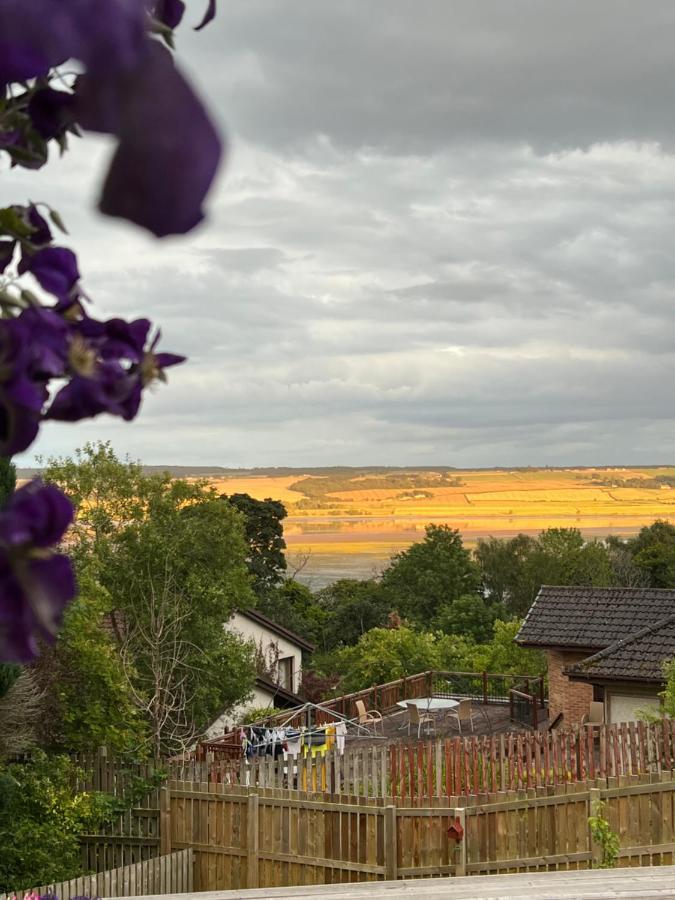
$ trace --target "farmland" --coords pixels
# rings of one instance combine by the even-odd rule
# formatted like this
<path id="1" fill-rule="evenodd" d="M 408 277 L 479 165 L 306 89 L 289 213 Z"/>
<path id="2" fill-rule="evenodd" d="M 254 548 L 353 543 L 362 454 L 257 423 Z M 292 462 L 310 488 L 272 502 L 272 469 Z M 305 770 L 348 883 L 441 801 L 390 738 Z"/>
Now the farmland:
<path id="1" fill-rule="evenodd" d="M 270 497 L 283 501 L 289 512 L 284 528 L 290 559 L 310 554 L 304 571 L 321 583 L 330 570 L 331 579 L 345 573 L 365 577 L 383 566 L 391 554 L 422 538 L 426 523 L 444 523 L 459 529 L 468 545 L 487 535 L 506 537 L 522 532 L 533 534 L 550 527 L 578 527 L 586 536 L 631 535 L 657 518 L 675 520 L 675 467 L 564 469 L 460 470 L 439 468 L 435 469 L 336 469 L 233 473 L 232 478 L 219 473 L 212 483 L 223 493 L 246 492 L 260 499 Z"/>

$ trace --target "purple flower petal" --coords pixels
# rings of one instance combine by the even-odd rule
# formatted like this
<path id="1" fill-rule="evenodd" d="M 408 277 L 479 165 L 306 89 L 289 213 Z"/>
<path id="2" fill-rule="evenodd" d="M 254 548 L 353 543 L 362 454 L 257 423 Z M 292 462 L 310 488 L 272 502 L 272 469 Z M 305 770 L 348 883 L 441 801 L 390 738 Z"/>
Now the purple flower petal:
<path id="1" fill-rule="evenodd" d="M 44 77 L 48 73 L 50 66 L 49 60 L 45 52 L 38 47 L 31 46 L 30 37 L 25 33 L 24 35 L 17 35 L 13 40 L 6 39 L 0 40 L 0 85 L 4 85 L 14 82 L 23 82 L 35 77 Z M 5 20 L 2 7 L 0 7 L 0 26 L 4 25 Z"/>
<path id="2" fill-rule="evenodd" d="M 45 548 L 57 543 L 62 538 L 73 519 L 73 509 L 71 503 L 59 489 L 52 485 L 46 485 L 36 478 L 13 493 L 5 507 L 0 510 L 0 546 L 6 549 L 27 546 Z"/>
<path id="3" fill-rule="evenodd" d="M 34 128 L 44 139 L 48 140 L 62 134 L 74 121 L 73 114 L 75 99 L 73 94 L 49 88 L 45 88 L 35 92 L 30 99 L 28 106 L 28 113 Z"/>
<path id="4" fill-rule="evenodd" d="M 183 77 L 175 67 L 170 53 L 157 42 L 153 42 L 141 64 L 133 74 L 119 80 L 115 92 L 109 84 L 87 77 L 77 86 L 80 99 L 79 120 L 84 127 L 117 132 L 120 140 L 104 185 L 100 206 L 103 213 L 128 219 L 148 229 L 157 236 L 186 233 L 203 219 L 202 203 L 216 173 L 222 150 L 219 138 L 203 107 Z"/>
<path id="5" fill-rule="evenodd" d="M 215 17 L 216 13 L 216 0 L 209 0 L 207 8 L 203 18 L 198 26 L 193 29 L 199 31 L 212 21 Z"/>
<path id="6" fill-rule="evenodd" d="M 38 653 L 38 639 L 52 640 L 60 624 L 65 607 L 76 594 L 76 585 L 72 565 L 66 556 L 50 553 L 48 549 L 61 540 L 73 518 L 73 508 L 67 498 L 56 487 L 33 481 L 16 491 L 0 513 L 0 659 L 27 662 Z"/>
<path id="7" fill-rule="evenodd" d="M 49 69 L 73 58 L 83 61 L 90 71 L 113 72 L 134 66 L 143 52 L 147 38 L 145 30 L 148 5 L 146 0 L 27 0 L 0 0 L 0 34 L 2 38 L 0 49 L 0 80 L 2 84 L 46 75 Z"/>
<path id="8" fill-rule="evenodd" d="M 29 239 L 31 244 L 35 246 L 41 246 L 49 244 L 53 238 L 49 227 L 45 219 L 39 212 L 35 205 L 31 205 L 28 209 L 27 220 L 30 225 L 35 229 L 31 234 Z"/>
<path id="9" fill-rule="evenodd" d="M 46 247 L 31 255 L 24 254 L 19 267 L 19 272 L 22 273 L 27 271 L 33 274 L 43 289 L 62 299 L 68 297 L 80 277 L 75 254 L 68 248 Z"/>
<path id="10" fill-rule="evenodd" d="M 179 25 L 183 17 L 185 10 L 185 3 L 181 0 L 158 0 L 155 7 L 154 13 L 157 19 L 165 24 L 169 28 L 174 29 Z"/>

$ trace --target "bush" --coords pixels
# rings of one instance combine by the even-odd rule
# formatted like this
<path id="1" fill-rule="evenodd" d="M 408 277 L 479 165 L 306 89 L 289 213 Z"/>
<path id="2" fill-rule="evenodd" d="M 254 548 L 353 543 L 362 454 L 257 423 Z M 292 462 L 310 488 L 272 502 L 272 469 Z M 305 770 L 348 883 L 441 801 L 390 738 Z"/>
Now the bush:
<path id="1" fill-rule="evenodd" d="M 37 752 L 29 762 L 0 765 L 0 892 L 8 893 L 17 889 L 27 889 L 32 886 L 70 879 L 81 874 L 79 836 L 96 829 L 113 815 L 116 807 L 113 796 L 94 792 L 75 792 L 72 787 L 77 769 L 67 757 L 50 757 Z"/>

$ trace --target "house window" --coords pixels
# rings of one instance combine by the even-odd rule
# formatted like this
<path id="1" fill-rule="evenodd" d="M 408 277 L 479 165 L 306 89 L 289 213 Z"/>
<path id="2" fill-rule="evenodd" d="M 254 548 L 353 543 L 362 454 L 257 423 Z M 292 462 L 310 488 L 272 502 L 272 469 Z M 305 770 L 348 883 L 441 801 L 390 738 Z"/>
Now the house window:
<path id="1" fill-rule="evenodd" d="M 605 689 L 604 685 L 593 684 L 593 701 L 600 702 L 604 702 L 605 698 Z"/>
<path id="2" fill-rule="evenodd" d="M 290 691 L 294 691 L 294 667 L 295 661 L 293 656 L 280 658 L 278 664 L 278 671 L 279 673 L 278 682 L 280 686 Z"/>

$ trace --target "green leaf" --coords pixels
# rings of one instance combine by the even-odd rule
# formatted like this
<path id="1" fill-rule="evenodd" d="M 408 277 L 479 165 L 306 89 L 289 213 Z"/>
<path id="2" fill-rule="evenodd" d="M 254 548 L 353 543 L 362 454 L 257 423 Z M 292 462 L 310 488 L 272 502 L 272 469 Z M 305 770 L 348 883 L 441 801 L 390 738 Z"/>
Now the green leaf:
<path id="1" fill-rule="evenodd" d="M 6 234 L 12 237 L 25 238 L 29 237 L 35 230 L 33 226 L 26 222 L 22 215 L 23 211 L 23 207 L 16 207 L 13 206 L 0 209 L 0 233 Z"/>
<path id="2" fill-rule="evenodd" d="M 49 217 L 53 224 L 63 232 L 63 233 L 68 234 L 67 229 L 60 215 L 57 211 L 50 207 L 49 212 Z"/>

